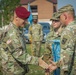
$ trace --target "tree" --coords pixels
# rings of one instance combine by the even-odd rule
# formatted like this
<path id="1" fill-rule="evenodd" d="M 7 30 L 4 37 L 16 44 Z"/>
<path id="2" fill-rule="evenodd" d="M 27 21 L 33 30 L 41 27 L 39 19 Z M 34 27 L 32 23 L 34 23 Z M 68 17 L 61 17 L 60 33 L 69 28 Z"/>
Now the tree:
<path id="1" fill-rule="evenodd" d="M 20 0 L 0 0 L 0 12 L 1 10 L 0 15 L 0 25 L 2 25 L 1 21 L 2 23 L 2 16 L 3 18 L 3 25 L 4 25 L 8 24 L 11 19 L 11 18 L 13 15 L 13 9 L 14 11 L 15 7 L 20 6 Z"/>

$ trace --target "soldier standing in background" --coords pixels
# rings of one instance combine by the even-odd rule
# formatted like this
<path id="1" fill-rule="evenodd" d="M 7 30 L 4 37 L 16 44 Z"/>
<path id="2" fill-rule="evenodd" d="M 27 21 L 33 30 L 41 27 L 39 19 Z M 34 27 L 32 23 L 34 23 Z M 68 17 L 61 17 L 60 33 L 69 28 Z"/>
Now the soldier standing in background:
<path id="1" fill-rule="evenodd" d="M 74 20 L 75 18 L 75 12 L 73 6 L 69 4 L 70 5 L 67 5 L 59 9 L 58 12 L 59 13 L 60 21 L 62 24 L 66 26 L 61 35 L 61 57 L 59 61 L 55 63 L 56 62 L 51 61 L 52 64 L 50 64 L 50 72 L 54 70 L 58 67 L 59 67 L 62 69 L 60 70 L 61 74 L 59 75 L 76 75 L 76 21 Z"/>
<path id="2" fill-rule="evenodd" d="M 27 64 L 31 64 L 38 65 L 44 68 L 44 69 L 47 68 L 48 68 L 48 66 L 42 59 L 37 57 L 31 56 L 27 53 L 25 46 L 25 43 L 22 41 L 24 41 L 22 35 L 22 34 L 19 28 L 24 27 L 25 23 L 26 22 L 28 17 L 29 17 L 30 13 L 30 12 L 27 11 L 26 8 L 20 6 L 18 7 L 14 10 L 14 17 L 12 22 L 10 22 L 10 23 L 7 27 L 7 28 L 3 30 L 4 34 L 2 36 L 1 34 L 2 40 L 2 42 L 0 39 L 0 61 L 1 65 L 0 66 L 2 67 L 1 69 L 3 73 L 3 75 L 24 75 L 28 72 L 28 68 Z"/>
<path id="3" fill-rule="evenodd" d="M 41 45 L 43 37 L 43 34 L 42 27 L 39 23 L 38 25 L 38 21 L 37 17 L 33 17 L 33 23 L 29 28 L 29 33 L 32 38 L 31 44 L 32 44 L 33 55 L 39 57 L 40 57 Z"/>

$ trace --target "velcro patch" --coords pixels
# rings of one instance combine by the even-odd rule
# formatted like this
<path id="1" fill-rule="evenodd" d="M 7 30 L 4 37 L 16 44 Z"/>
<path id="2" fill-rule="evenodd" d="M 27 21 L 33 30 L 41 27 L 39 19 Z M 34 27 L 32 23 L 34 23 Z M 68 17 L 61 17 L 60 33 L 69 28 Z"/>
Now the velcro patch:
<path id="1" fill-rule="evenodd" d="M 63 38 L 61 42 L 63 44 L 65 44 L 67 40 L 67 38 Z"/>

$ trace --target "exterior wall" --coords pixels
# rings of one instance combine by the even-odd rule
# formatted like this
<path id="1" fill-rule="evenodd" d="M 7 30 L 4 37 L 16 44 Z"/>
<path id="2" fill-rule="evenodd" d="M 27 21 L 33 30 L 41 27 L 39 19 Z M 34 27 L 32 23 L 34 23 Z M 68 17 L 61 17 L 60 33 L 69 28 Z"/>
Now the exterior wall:
<path id="1" fill-rule="evenodd" d="M 37 5 L 38 7 L 38 19 L 43 21 L 48 20 L 46 21 L 50 20 L 51 16 L 52 18 L 53 10 L 53 3 L 50 2 L 45 0 L 37 0 L 29 4 L 32 5 Z M 27 5 L 23 5 L 26 7 L 27 9 Z M 55 3 L 54 5 L 56 5 Z"/>

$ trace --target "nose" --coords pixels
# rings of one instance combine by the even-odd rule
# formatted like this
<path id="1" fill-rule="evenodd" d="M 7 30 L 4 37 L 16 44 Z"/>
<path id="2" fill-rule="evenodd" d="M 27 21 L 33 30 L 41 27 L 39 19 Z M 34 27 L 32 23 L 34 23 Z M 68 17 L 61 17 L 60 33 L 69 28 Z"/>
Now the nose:
<path id="1" fill-rule="evenodd" d="M 28 20 L 27 19 L 24 21 L 26 25 L 27 23 L 28 25 Z"/>

